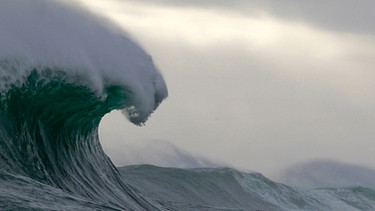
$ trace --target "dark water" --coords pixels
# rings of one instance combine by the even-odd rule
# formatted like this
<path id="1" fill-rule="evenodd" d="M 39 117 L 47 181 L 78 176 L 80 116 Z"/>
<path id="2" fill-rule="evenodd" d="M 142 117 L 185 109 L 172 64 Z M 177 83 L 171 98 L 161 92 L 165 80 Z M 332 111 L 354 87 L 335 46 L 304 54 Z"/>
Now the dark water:
<path id="1" fill-rule="evenodd" d="M 128 119 L 135 124 L 142 124 L 168 94 L 163 78 L 153 63 L 151 57 L 138 45 L 129 38 L 125 32 L 114 24 L 93 13 L 75 1 L 45 0 L 23 1 L 0 1 L 0 210 L 159 210 L 158 206 L 146 199 L 138 192 L 124 181 L 110 160 L 103 151 L 98 138 L 98 128 L 101 118 L 113 109 L 121 109 L 128 114 Z"/>
<path id="2" fill-rule="evenodd" d="M 157 208 L 146 200 L 123 181 L 117 170 L 103 151 L 98 138 L 98 128 L 101 118 L 111 110 L 125 108 L 131 102 L 132 94 L 126 87 L 116 86 L 107 86 L 105 90 L 106 98 L 102 99 L 87 87 L 76 77 L 71 77 L 62 71 L 45 68 L 32 69 L 22 83 L 9 84 L 1 94 L 0 117 L 0 210 L 32 208 L 40 209 L 42 208 L 71 209 L 65 205 L 70 204 L 72 210 L 80 208 L 84 209 L 89 207 L 104 209 L 137 210 L 156 210 Z"/>

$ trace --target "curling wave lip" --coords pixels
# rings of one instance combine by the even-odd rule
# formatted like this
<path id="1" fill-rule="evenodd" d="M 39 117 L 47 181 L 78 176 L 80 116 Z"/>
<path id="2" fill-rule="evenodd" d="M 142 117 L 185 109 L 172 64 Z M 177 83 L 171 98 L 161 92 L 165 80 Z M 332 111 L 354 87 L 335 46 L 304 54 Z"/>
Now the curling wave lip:
<path id="1" fill-rule="evenodd" d="M 167 96 L 168 92 L 162 76 L 154 65 L 150 56 L 140 47 L 126 36 L 124 32 L 107 22 L 78 7 L 63 1 L 53 1 L 45 0 L 25 1 L 0 1 L 0 182 L 0 209 L 11 210 L 45 209 L 70 210 L 159 210 L 162 206 L 146 198 L 129 185 L 123 181 L 117 170 L 102 149 L 98 136 L 98 128 L 101 118 L 112 110 L 121 109 L 131 122 L 138 125 L 144 123 L 150 115 Z"/>

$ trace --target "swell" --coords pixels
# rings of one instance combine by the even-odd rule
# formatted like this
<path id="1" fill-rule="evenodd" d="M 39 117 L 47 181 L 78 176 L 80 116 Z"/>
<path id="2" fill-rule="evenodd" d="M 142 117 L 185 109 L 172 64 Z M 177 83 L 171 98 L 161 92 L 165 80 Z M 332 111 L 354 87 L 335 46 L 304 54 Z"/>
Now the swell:
<path id="1" fill-rule="evenodd" d="M 32 68 L 21 82 L 11 84 L 1 92 L 0 117 L 0 171 L 13 175 L 19 175 L 33 180 L 76 196 L 82 197 L 93 202 L 107 205 L 115 209 L 128 210 L 157 210 L 157 207 L 145 199 L 122 180 L 117 170 L 103 151 L 98 138 L 98 127 L 101 119 L 105 114 L 114 109 L 122 109 L 132 107 L 134 95 L 129 88 L 114 84 L 106 84 L 102 94 L 96 93 L 86 86 L 82 77 L 75 75 L 68 75 L 66 70 L 44 67 Z"/>
<path id="2" fill-rule="evenodd" d="M 136 165 L 134 166 L 119 167 L 119 171 L 128 182 L 138 188 L 140 192 L 163 203 L 166 208 L 173 210 L 240 210 L 289 210 L 300 211 L 304 210 L 308 211 L 315 210 L 375 210 L 375 190 L 368 188 L 356 186 L 349 187 L 333 188 L 308 189 L 297 187 L 293 187 L 272 181 L 259 173 L 247 173 L 228 168 L 208 168 L 188 169 L 166 168 L 148 165 Z"/>

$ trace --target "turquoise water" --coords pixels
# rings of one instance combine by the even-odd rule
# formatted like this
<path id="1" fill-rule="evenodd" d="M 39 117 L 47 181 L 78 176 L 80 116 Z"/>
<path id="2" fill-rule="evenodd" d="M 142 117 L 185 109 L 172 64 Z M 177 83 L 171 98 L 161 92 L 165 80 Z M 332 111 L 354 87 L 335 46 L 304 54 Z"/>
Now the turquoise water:
<path id="1" fill-rule="evenodd" d="M 105 99 L 93 92 L 79 81 L 79 77 L 71 77 L 61 70 L 43 69 L 33 69 L 22 83 L 10 85 L 8 89 L 2 93 L 1 105 L 0 140 L 0 208 L 5 209 L 38 207 L 40 203 L 45 207 L 49 200 L 51 206 L 65 205 L 66 201 L 73 201 L 86 207 L 104 206 L 105 209 L 153 210 L 157 209 L 123 181 L 117 170 L 103 151 L 98 138 L 98 128 L 101 118 L 107 113 L 114 109 L 121 109 L 130 105 L 132 94 L 126 87 L 112 85 L 105 88 Z"/>

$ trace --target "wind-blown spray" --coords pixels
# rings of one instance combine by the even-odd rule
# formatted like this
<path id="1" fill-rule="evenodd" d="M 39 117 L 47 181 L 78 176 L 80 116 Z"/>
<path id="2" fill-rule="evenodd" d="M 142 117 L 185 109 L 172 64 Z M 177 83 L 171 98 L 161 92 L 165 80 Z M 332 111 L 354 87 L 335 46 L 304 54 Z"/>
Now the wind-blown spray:
<path id="1" fill-rule="evenodd" d="M 167 95 L 167 89 L 162 77 L 147 54 L 116 27 L 84 10 L 66 2 L 41 0 L 29 1 L 9 1 L 0 1 L 0 170 L 0 209 L 41 208 L 39 204 L 54 206 L 65 205 L 57 199 L 67 198 L 74 199 L 77 206 L 70 205 L 72 210 L 90 207 L 97 209 L 154 210 L 159 208 L 145 199 L 124 182 L 114 166 L 103 151 L 98 138 L 98 128 L 101 118 L 113 109 L 121 109 L 133 124 L 142 124 Z M 25 194 L 15 195 L 21 192 Z"/>

